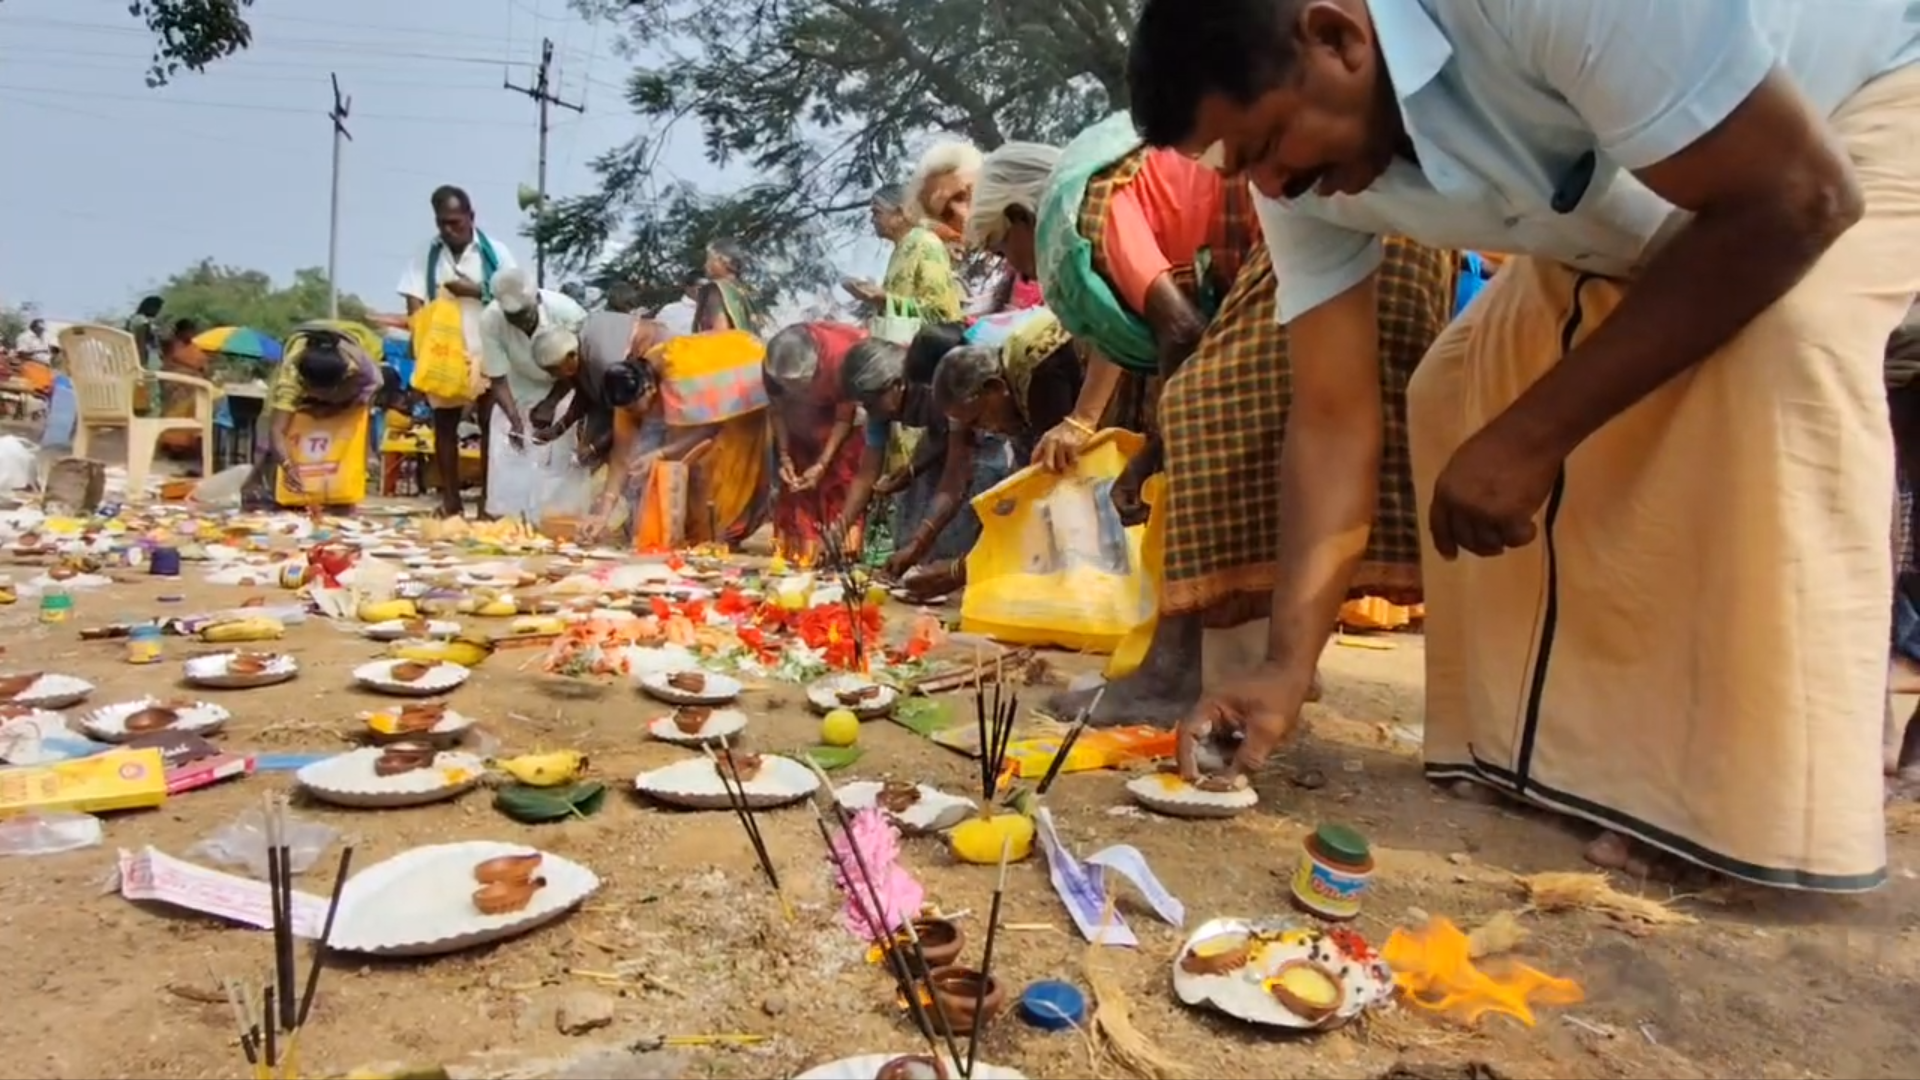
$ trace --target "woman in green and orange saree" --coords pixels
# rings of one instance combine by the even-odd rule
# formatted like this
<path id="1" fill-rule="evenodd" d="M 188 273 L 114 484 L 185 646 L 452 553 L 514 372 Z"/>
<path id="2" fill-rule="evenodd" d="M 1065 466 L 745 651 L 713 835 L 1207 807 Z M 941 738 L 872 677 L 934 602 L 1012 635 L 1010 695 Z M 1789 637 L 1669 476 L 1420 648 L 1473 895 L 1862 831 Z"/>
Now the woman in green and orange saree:
<path id="1" fill-rule="evenodd" d="M 735 240 L 721 239 L 709 244 L 704 271 L 708 280 L 699 287 L 696 297 L 695 331 L 700 332 L 735 329 L 761 336 L 763 317 L 754 304 L 743 281 L 748 265 L 745 249 Z"/>

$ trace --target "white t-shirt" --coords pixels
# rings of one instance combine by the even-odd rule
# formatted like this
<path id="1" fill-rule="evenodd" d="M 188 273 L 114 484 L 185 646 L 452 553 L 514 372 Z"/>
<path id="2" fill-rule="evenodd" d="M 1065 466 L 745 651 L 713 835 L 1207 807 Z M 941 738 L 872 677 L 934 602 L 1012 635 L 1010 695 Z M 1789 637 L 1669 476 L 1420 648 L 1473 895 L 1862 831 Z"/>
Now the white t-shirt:
<path id="1" fill-rule="evenodd" d="M 677 336 L 691 335 L 694 331 L 694 323 L 696 315 L 696 304 L 685 297 L 660 307 L 654 319 L 667 327 Z"/>
<path id="2" fill-rule="evenodd" d="M 481 318 L 484 364 L 484 373 L 491 379 L 506 378 L 512 394 L 523 412 L 546 395 L 554 382 L 552 375 L 539 367 L 533 358 L 531 337 L 512 324 L 497 302 L 487 304 Z M 561 327 L 578 333 L 588 313 L 576 302 L 559 291 L 540 289 L 537 294 L 540 311 L 539 328 Z"/>
<path id="3" fill-rule="evenodd" d="M 430 251 L 438 250 L 438 264 L 434 276 L 437 287 L 459 278 L 479 283 L 483 280 L 484 270 L 479 238 L 484 233 L 476 228 L 475 239 L 456 259 L 448 248 L 435 237 L 420 244 L 397 285 L 397 290 L 402 296 L 417 299 L 424 303 L 433 299 L 427 292 L 427 258 Z M 483 356 L 483 344 L 481 333 L 482 302 L 477 299 L 459 298 L 469 356 Z M 495 272 L 517 266 L 510 250 L 489 235 L 487 239 L 497 258 Z"/>
<path id="4" fill-rule="evenodd" d="M 19 354 L 40 361 L 50 360 L 54 345 L 51 338 L 28 329 L 20 332 L 14 343 L 14 351 Z"/>

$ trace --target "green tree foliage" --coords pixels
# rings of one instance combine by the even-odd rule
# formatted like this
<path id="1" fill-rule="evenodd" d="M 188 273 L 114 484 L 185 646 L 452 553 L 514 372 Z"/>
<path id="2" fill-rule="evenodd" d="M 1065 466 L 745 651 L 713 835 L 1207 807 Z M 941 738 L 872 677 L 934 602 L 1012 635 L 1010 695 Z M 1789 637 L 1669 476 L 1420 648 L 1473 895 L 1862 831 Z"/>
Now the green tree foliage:
<path id="1" fill-rule="evenodd" d="M 251 29 L 242 13 L 254 0 L 124 0 L 129 14 L 142 20 L 157 38 L 154 53 L 146 78 L 149 87 L 163 86 L 182 70 L 199 72 L 212 62 L 246 49 L 252 42 Z"/>
<path id="2" fill-rule="evenodd" d="M 0 347 L 11 347 L 21 332 L 25 330 L 36 313 L 31 304 L 18 306 L 0 305 Z"/>
<path id="3" fill-rule="evenodd" d="M 1125 41 L 1132 19 L 1130 0 L 1011 0 L 573 0 L 578 11 L 622 24 L 627 42 L 649 61 L 632 73 L 627 98 L 648 132 L 596 160 L 600 192 L 557 200 L 534 226 L 561 270 L 601 281 L 635 281 L 652 300 L 670 299 L 709 238 L 732 234 L 757 253 L 770 283 L 783 289 L 828 283 L 834 231 L 852 227 L 878 185 L 905 178 L 909 153 L 929 131 L 959 135 L 988 150 L 1010 139 L 1062 141 L 1105 113 L 1126 104 Z M 758 179 L 735 192 L 702 192 L 657 167 L 660 147 L 678 122 L 698 123 L 711 162 L 750 165 Z"/>
<path id="4" fill-rule="evenodd" d="M 325 272 L 317 267 L 297 270 L 290 285 L 280 289 L 265 272 L 223 266 L 204 260 L 171 277 L 152 293 L 164 299 L 163 322 L 170 326 L 176 319 L 192 319 L 203 329 L 229 325 L 247 326 L 276 337 L 283 337 L 296 325 L 307 320 L 328 317 L 329 293 Z M 364 320 L 368 307 L 356 296 L 343 294 L 340 299 L 340 314 L 343 319 Z"/>

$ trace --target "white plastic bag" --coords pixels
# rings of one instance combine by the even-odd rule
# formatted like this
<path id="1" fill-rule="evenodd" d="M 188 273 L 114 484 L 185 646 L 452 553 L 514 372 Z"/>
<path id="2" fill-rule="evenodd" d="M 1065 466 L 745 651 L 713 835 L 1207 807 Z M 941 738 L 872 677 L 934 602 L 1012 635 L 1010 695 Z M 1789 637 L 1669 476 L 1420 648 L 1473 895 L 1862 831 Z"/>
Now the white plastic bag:
<path id="1" fill-rule="evenodd" d="M 38 481 L 37 454 L 38 448 L 32 443 L 18 436 L 0 436 L 0 492 L 11 492 L 36 486 Z"/>

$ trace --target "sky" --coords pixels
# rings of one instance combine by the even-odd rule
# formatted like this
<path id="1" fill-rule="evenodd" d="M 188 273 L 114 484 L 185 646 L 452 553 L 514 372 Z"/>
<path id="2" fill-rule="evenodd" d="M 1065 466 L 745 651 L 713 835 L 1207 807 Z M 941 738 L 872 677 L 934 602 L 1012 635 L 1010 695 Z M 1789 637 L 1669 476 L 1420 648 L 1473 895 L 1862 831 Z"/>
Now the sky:
<path id="1" fill-rule="evenodd" d="M 340 186 L 339 286 L 381 311 L 399 308 L 395 287 L 408 259 L 433 238 L 429 193 L 441 183 L 459 184 L 471 194 L 480 226 L 529 266 L 533 258 L 515 193 L 537 173 L 537 105 L 502 84 L 533 85 L 543 36 L 554 41 L 557 95 L 585 106 L 584 115 L 556 108 L 549 147 L 548 191 L 555 197 L 594 190 L 593 157 L 640 134 L 645 123 L 622 100 L 630 62 L 616 55 L 617 28 L 583 21 L 561 0 L 333 0 L 326 4 L 258 0 L 248 12 L 255 42 L 248 50 L 153 90 L 143 82 L 154 38 L 122 0 L 0 0 L 0 249 L 0 305 L 34 301 L 49 319 L 76 319 L 125 311 L 152 286 L 200 259 L 269 273 L 281 284 L 299 267 L 324 267 L 327 260 L 332 145 L 330 72 L 352 102 Z M 660 160 L 663 172 L 713 191 L 738 181 L 703 160 L 697 129 L 677 130 Z M 877 277 L 884 253 L 871 240 L 848 243 L 842 270 Z"/>

